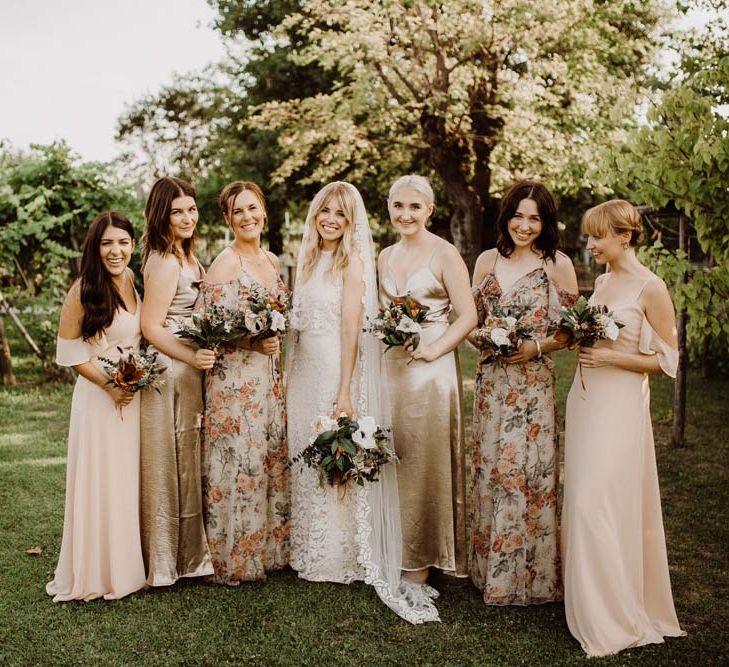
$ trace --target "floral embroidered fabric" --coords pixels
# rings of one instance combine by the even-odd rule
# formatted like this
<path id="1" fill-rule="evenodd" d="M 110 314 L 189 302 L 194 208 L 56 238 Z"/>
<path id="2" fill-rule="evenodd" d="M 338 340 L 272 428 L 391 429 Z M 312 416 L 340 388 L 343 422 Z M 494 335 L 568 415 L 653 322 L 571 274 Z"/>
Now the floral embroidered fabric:
<path id="1" fill-rule="evenodd" d="M 206 396 L 202 438 L 202 467 L 203 503 L 206 531 L 214 566 L 216 582 L 234 585 L 242 581 L 265 579 L 265 572 L 282 568 L 289 562 L 289 477 L 283 378 L 279 359 L 233 346 L 221 350 L 214 369 L 206 374 Z M 243 307 L 254 280 L 242 271 L 238 279 L 222 284 L 203 284 L 196 310 L 215 304 L 234 310 Z M 274 289 L 277 294 L 286 289 L 279 279 Z"/>
<path id="2" fill-rule="evenodd" d="M 533 604 L 562 599 L 557 515 L 558 439 L 553 362 L 547 357 L 513 365 L 489 360 L 487 353 L 482 352 L 475 381 L 474 393 L 472 525 L 469 571 L 474 584 L 480 589 L 487 604 Z M 504 293 L 493 271 L 474 290 L 480 326 L 495 306 L 520 308 L 523 312 L 523 322 L 534 328 L 534 337 L 544 337 L 557 319 L 561 301 L 568 304 L 574 297 L 557 289 L 541 266 L 522 277 Z"/>

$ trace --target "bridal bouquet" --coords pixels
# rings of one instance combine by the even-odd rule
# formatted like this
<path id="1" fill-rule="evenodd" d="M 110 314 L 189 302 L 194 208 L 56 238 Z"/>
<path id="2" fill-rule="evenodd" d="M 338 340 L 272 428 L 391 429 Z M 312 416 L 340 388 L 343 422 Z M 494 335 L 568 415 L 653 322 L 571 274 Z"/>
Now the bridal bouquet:
<path id="1" fill-rule="evenodd" d="M 401 346 L 412 341 L 412 350 L 417 349 L 420 341 L 420 334 L 422 330 L 422 324 L 430 310 L 428 306 L 423 305 L 408 295 L 403 297 L 395 297 L 387 308 L 380 308 L 377 315 L 364 330 L 386 343 L 385 353 L 394 346 Z"/>
<path id="2" fill-rule="evenodd" d="M 221 345 L 231 343 L 248 334 L 241 313 L 218 305 L 212 305 L 205 308 L 204 312 L 194 314 L 182 321 L 178 330 L 174 332 L 176 336 L 193 343 L 200 348 L 216 351 Z"/>
<path id="3" fill-rule="evenodd" d="M 523 313 L 516 309 L 503 309 L 496 306 L 485 320 L 482 326 L 477 329 L 474 336 L 480 349 L 487 353 L 487 357 L 494 361 L 499 357 L 505 357 L 517 352 L 522 342 L 532 338 L 534 331 L 534 327 L 521 323 Z"/>
<path id="4" fill-rule="evenodd" d="M 311 442 L 300 454 L 293 458 L 293 462 L 302 461 L 312 468 L 318 468 L 322 479 L 326 478 L 330 485 L 341 487 L 352 481 L 363 486 L 365 481 L 373 482 L 377 481 L 380 468 L 388 462 L 398 460 L 395 452 L 390 448 L 388 432 L 377 425 L 373 417 L 367 416 L 355 420 L 342 415 L 337 420 L 324 416 L 317 417 L 312 424 L 313 434 Z"/>
<path id="5" fill-rule="evenodd" d="M 110 379 L 106 382 L 131 393 L 135 393 L 145 388 L 152 388 L 159 392 L 159 387 L 164 384 L 164 379 L 160 377 L 167 368 L 157 362 L 157 352 L 149 353 L 142 351 L 135 350 L 131 347 L 124 349 L 117 347 L 120 355 L 116 361 L 101 356 L 97 357 L 104 365 L 104 370 Z"/>
<path id="6" fill-rule="evenodd" d="M 565 343 L 571 349 L 578 346 L 585 347 L 593 347 L 598 340 L 617 340 L 619 333 L 619 329 L 625 325 L 616 319 L 613 313 L 608 310 L 607 306 L 590 305 L 584 297 L 580 296 L 571 308 L 561 309 L 560 314 L 561 318 L 557 325 L 554 335 L 555 339 Z M 582 370 L 582 365 L 578 364 L 582 389 L 586 390 Z"/>
<path id="7" fill-rule="evenodd" d="M 245 310 L 243 317 L 243 325 L 252 342 L 273 336 L 279 333 L 283 334 L 286 330 L 288 315 L 291 308 L 291 301 L 287 294 L 282 295 L 277 298 L 273 297 L 263 288 L 253 288 L 248 299 L 248 306 Z"/>

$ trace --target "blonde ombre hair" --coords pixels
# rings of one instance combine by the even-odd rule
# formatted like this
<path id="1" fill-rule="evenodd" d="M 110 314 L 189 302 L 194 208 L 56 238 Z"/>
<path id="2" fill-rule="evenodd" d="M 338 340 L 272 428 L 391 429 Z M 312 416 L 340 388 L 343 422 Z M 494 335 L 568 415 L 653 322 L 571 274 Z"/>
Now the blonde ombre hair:
<path id="1" fill-rule="evenodd" d="M 596 238 L 603 238 L 610 233 L 616 236 L 625 232 L 630 232 L 630 246 L 636 246 L 643 242 L 643 226 L 640 214 L 633 205 L 623 199 L 617 199 L 604 202 L 586 211 L 583 216 L 581 224 L 582 232 Z"/>
<path id="2" fill-rule="evenodd" d="M 321 253 L 322 241 L 316 226 L 317 217 L 329 200 L 333 197 L 337 207 L 343 210 L 347 223 L 343 235 L 340 239 L 334 254 L 332 266 L 330 270 L 332 274 L 342 272 L 348 266 L 350 255 L 353 250 L 353 241 L 355 228 L 356 208 L 356 202 L 354 196 L 346 183 L 336 181 L 326 185 L 316 194 L 311 203 L 305 224 L 309 231 L 304 254 L 302 272 L 303 282 L 307 281 L 311 276 Z"/>

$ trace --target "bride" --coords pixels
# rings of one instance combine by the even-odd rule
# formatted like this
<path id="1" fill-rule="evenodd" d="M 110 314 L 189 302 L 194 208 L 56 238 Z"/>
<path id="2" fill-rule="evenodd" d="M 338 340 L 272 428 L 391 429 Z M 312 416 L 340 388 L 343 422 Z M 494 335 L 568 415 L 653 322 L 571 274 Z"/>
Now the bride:
<path id="1" fill-rule="evenodd" d="M 362 198 L 355 187 L 346 182 L 331 182 L 314 196 L 307 217 L 297 264 L 290 337 L 287 346 L 287 399 L 289 454 L 294 459 L 310 442 L 313 421 L 319 416 L 345 413 L 351 417 L 372 416 L 379 425 L 387 427 L 390 423 L 380 342 L 361 332 L 366 317 L 374 317 L 377 311 L 377 292 L 374 247 Z M 399 580 L 402 550 L 395 464 L 385 465 L 377 482 L 361 487 L 351 484 L 343 494 L 339 488 L 321 484 L 317 471 L 296 462 L 291 472 L 291 565 L 304 580 L 347 583 L 360 579 L 373 586 L 384 603 L 409 622 L 416 623 L 439 620 L 438 613 L 428 596 Z"/>

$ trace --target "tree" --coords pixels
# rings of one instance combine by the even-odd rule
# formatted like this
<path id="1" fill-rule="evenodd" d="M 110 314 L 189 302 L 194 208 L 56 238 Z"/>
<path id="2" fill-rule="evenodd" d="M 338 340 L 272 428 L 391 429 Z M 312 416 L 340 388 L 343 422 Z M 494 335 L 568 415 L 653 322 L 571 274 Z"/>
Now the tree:
<path id="1" fill-rule="evenodd" d="M 666 13 L 662 2 L 595 2 L 591 0 L 554 0 L 534 5 L 515 0 L 486 2 L 475 0 L 425 1 L 303 0 L 299 10 L 289 14 L 274 35 L 288 50 L 295 66 L 319 65 L 329 73 L 334 83 L 329 90 L 261 104 L 249 125 L 257 130 L 275 128 L 284 160 L 273 174 L 275 182 L 320 183 L 336 177 L 383 182 L 415 165 L 426 164 L 442 183 L 451 204 L 450 229 L 456 244 L 471 266 L 486 241 L 493 241 L 495 195 L 514 177 L 539 175 L 564 191 L 576 191 L 586 180 L 586 169 L 598 145 L 611 141 L 617 130 L 631 124 L 643 77 L 657 44 L 656 31 Z M 299 42 L 288 41 L 291 34 L 307 36 Z"/>
<path id="2" fill-rule="evenodd" d="M 190 180 L 197 185 L 203 234 L 210 239 L 223 230 L 216 204 L 217 194 L 225 183 L 234 179 L 247 179 L 261 184 L 266 192 L 269 212 L 268 238 L 270 249 L 279 254 L 283 249 L 283 220 L 285 211 L 298 208 L 299 203 L 312 197 L 314 188 L 290 183 L 273 185 L 271 175 L 281 163 L 276 131 L 269 128 L 252 129 L 244 124 L 254 106 L 273 100 L 287 99 L 296 94 L 313 94 L 331 86 L 330 77 L 316 64 L 295 66 L 288 57 L 289 47 L 271 42 L 270 33 L 286 15 L 297 8 L 298 1 L 268 0 L 261 2 L 241 2 L 237 0 L 210 0 L 218 13 L 216 28 L 230 44 L 229 57 L 225 62 L 210 66 L 202 75 L 191 74 L 177 79 L 158 93 L 138 100 L 130 106 L 118 121 L 117 139 L 127 144 L 127 167 L 145 190 L 153 179 L 164 174 L 174 174 Z M 287 40 L 300 43 L 306 37 L 290 32 Z"/>
<path id="3" fill-rule="evenodd" d="M 51 345 L 55 344 L 55 326 L 58 304 L 73 279 L 78 275 L 80 250 L 88 225 L 99 212 L 108 209 L 118 209 L 139 223 L 140 203 L 113 176 L 109 166 L 96 163 L 81 163 L 63 141 L 46 146 L 33 146 L 28 153 L 16 153 L 0 146 L 0 307 L 11 319 L 29 345 L 45 364 L 48 359 Z M 32 307 L 37 315 L 26 330 L 16 309 L 24 306 Z M 0 352 L 5 366 L 10 367 L 8 340 L 0 335 Z"/>
<path id="4" fill-rule="evenodd" d="M 618 193 L 656 208 L 675 207 L 685 231 L 679 235 L 683 240 L 678 249 L 669 249 L 660 239 L 642 252 L 642 258 L 674 288 L 674 297 L 679 316 L 679 334 L 682 356 L 688 351 L 694 359 L 713 353 L 715 366 L 729 368 L 729 319 L 726 305 L 729 300 L 729 230 L 725 214 L 729 207 L 729 122 L 726 111 L 729 100 L 729 31 L 726 20 L 716 19 L 701 35 L 688 34 L 683 40 L 679 67 L 672 73 L 664 93 L 648 112 L 645 125 L 628 134 L 624 142 L 608 154 L 601 171 Z M 682 415 L 685 411 L 685 363 L 678 379 L 674 415 L 674 445 L 683 444 Z M 693 264 L 686 241 L 689 222 L 706 260 L 702 265 Z M 727 2 L 711 2 L 714 8 L 727 8 Z"/>

